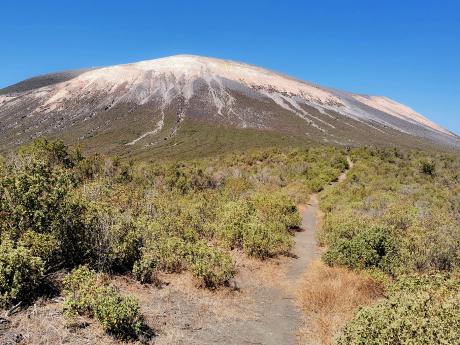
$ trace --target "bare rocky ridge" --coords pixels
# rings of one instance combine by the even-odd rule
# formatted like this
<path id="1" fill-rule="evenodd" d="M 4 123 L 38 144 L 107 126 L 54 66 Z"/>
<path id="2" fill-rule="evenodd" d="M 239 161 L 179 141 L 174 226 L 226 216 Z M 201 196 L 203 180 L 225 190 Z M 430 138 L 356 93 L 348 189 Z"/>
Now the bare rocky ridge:
<path id="1" fill-rule="evenodd" d="M 384 97 L 359 95 L 322 87 L 308 83 L 264 69 L 236 62 L 188 55 L 180 55 L 160 59 L 88 70 L 64 72 L 33 78 L 0 90 L 0 149 L 7 150 L 26 143 L 32 139 L 43 135 L 63 138 L 70 143 L 82 143 L 86 148 L 113 153 L 122 153 L 153 149 L 166 143 L 179 146 L 182 141 L 176 139 L 190 126 L 202 125 L 235 129 L 254 129 L 273 132 L 311 141 L 348 145 L 374 143 L 398 145 L 404 143 L 421 146 L 430 143 L 452 148 L 460 148 L 460 138 L 439 126 L 407 107 Z"/>

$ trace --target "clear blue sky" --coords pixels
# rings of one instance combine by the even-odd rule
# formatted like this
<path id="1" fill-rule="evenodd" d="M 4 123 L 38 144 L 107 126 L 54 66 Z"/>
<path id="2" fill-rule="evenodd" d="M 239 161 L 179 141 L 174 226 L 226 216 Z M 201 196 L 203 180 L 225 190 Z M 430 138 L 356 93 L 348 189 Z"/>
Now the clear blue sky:
<path id="1" fill-rule="evenodd" d="M 310 81 L 358 93 L 385 95 L 408 105 L 447 128 L 460 133 L 460 0 L 378 1 L 371 0 L 337 1 L 318 0 L 312 1 L 262 1 L 254 0 L 236 1 L 153 1 L 79 0 L 41 1 L 1 0 L 0 5 L 0 88 L 31 76 L 54 71 L 131 62 L 182 53 L 196 54 L 237 60 L 273 69 Z"/>

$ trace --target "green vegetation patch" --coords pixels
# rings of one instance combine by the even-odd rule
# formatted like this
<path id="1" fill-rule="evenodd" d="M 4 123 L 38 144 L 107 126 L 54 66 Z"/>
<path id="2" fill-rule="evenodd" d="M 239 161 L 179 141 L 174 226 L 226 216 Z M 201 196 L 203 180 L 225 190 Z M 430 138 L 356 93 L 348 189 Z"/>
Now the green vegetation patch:
<path id="1" fill-rule="evenodd" d="M 400 278 L 391 289 L 387 298 L 376 304 L 362 309 L 356 314 L 354 318 L 346 327 L 338 342 L 340 345 L 375 344 L 412 344 L 423 345 L 446 344 L 457 344 L 460 338 L 460 281 L 458 276 L 443 274 L 434 274 L 436 275 L 408 276 Z"/>
<path id="2" fill-rule="evenodd" d="M 111 334 L 124 339 L 133 338 L 137 338 L 141 331 L 143 323 L 138 302 L 135 298 L 121 295 L 119 291 L 105 282 L 102 276 L 91 270 L 87 266 L 83 266 L 74 270 L 65 278 L 64 283 L 63 293 L 65 297 L 64 312 L 67 317 L 71 319 L 77 315 L 84 315 L 95 318 L 101 325 L 104 330 Z"/>
<path id="3" fill-rule="evenodd" d="M 373 305 L 361 309 L 344 329 L 338 341 L 339 344 L 457 344 L 460 337 L 460 284 L 458 270 L 460 266 L 460 158 L 453 154 L 388 149 L 360 148 L 352 151 L 354 166 L 349 173 L 347 180 L 333 188 L 327 189 L 321 194 L 320 204 L 325 213 L 324 225 L 320 237 L 321 242 L 328 246 L 323 258 L 330 265 L 341 265 L 359 270 L 367 270 L 386 283 L 388 289 L 386 298 Z"/>

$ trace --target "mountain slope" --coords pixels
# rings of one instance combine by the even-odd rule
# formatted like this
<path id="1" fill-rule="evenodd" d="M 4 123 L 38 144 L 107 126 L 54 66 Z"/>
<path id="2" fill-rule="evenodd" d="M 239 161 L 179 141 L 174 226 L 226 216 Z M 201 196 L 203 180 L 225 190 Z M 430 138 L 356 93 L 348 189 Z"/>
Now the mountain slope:
<path id="1" fill-rule="evenodd" d="M 420 146 L 433 144 L 453 148 L 460 147 L 459 137 L 442 128 L 411 109 L 384 97 L 358 95 L 314 85 L 257 67 L 235 62 L 195 56 L 181 55 L 136 63 L 88 70 L 66 72 L 34 78 L 0 90 L 0 147 L 5 150 L 13 148 L 41 135 L 61 137 L 70 143 L 79 143 L 89 150 L 121 154 L 191 149 L 189 140 L 191 133 L 201 133 L 203 142 L 215 133 L 227 133 L 227 141 L 219 141 L 219 134 L 215 142 L 202 145 L 224 145 L 233 139 L 250 146 L 252 142 L 268 143 L 272 136 L 283 142 L 297 143 L 309 141 L 347 145 L 366 144 L 370 143 Z M 193 145 L 201 146 L 199 138 Z M 261 141 L 259 136 L 268 138 Z"/>

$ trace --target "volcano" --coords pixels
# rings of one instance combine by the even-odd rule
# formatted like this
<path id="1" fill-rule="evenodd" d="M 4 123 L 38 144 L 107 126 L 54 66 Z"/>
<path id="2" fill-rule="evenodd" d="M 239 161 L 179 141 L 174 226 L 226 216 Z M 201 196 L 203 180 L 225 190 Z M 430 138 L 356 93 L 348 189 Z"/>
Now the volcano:
<path id="1" fill-rule="evenodd" d="M 32 78 L 0 90 L 0 149 L 6 152 L 41 136 L 61 138 L 70 144 L 78 144 L 88 151 L 125 155 L 196 151 L 202 152 L 220 149 L 279 144 L 321 143 L 347 146 L 370 145 L 400 145 L 416 147 L 433 146 L 460 149 L 460 138 L 404 105 L 382 96 L 360 95 L 317 85 L 265 69 L 238 62 L 188 55 L 178 55 L 135 63 L 50 74 Z"/>

